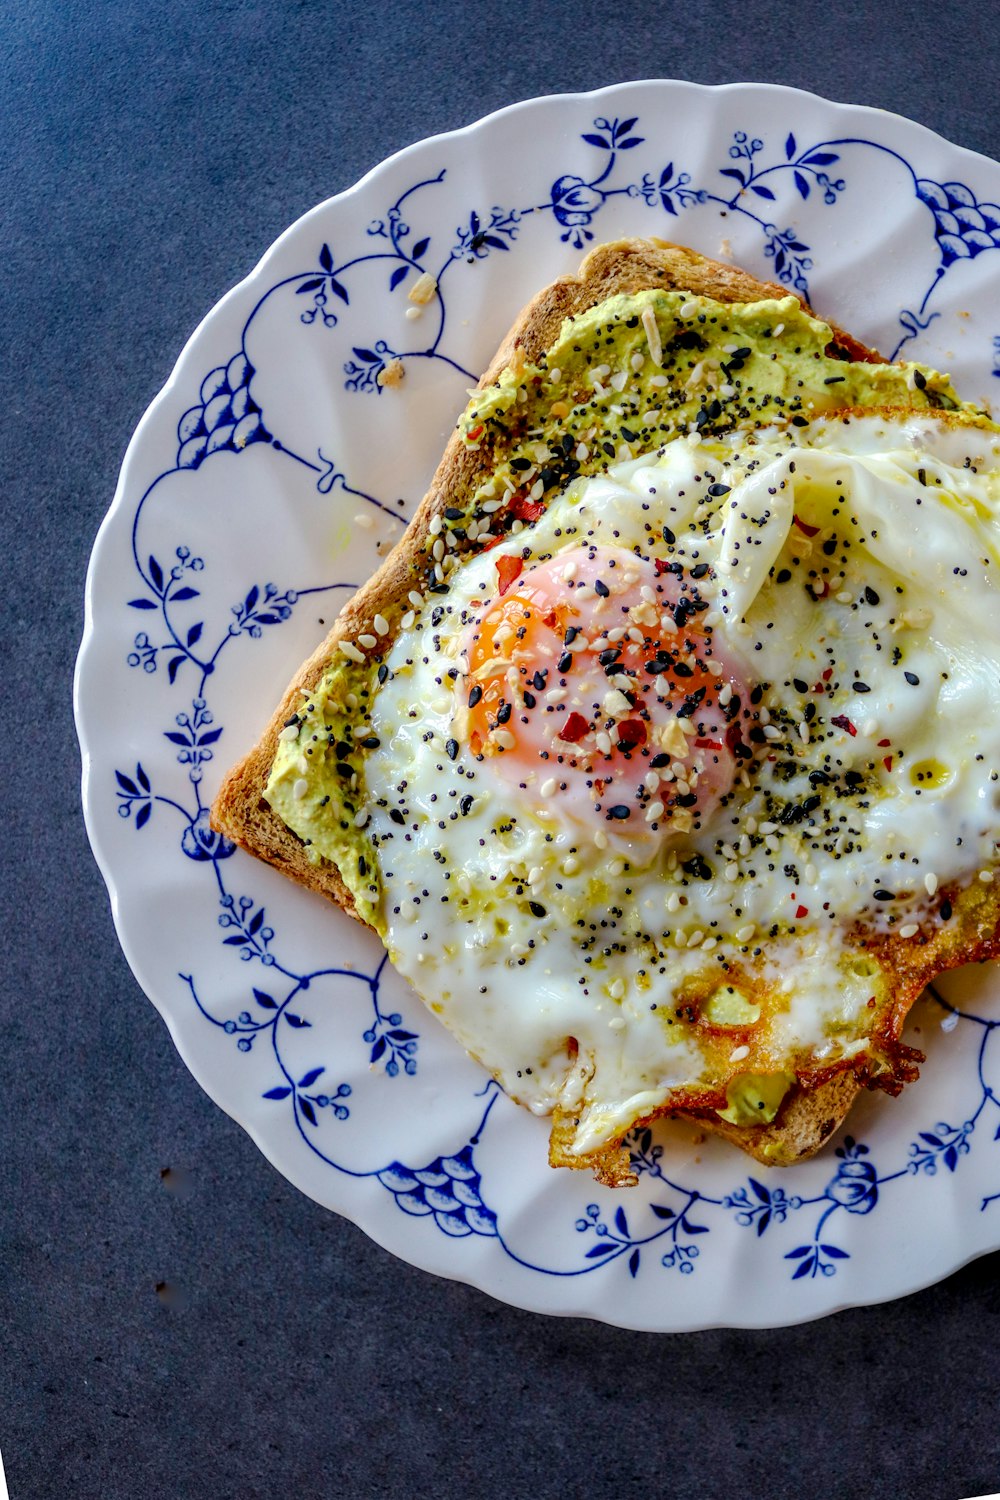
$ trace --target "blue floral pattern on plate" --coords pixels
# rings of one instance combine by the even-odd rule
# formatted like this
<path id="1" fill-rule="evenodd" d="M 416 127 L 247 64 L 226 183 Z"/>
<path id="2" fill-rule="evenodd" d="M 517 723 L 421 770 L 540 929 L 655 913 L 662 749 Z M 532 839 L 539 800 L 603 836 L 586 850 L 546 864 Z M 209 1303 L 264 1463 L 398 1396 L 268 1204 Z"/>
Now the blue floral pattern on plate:
<path id="1" fill-rule="evenodd" d="M 881 234 L 889 208 L 909 211 L 923 240 L 893 316 L 895 349 L 922 354 L 932 324 L 949 312 L 948 287 L 975 260 L 1000 273 L 1000 171 L 934 141 L 955 168 L 945 176 L 916 151 L 935 139 L 897 122 L 781 90 L 714 91 L 652 83 L 528 106 L 575 122 L 578 148 L 537 151 L 516 180 L 465 178 L 461 153 L 448 137 L 412 149 L 412 172 L 382 168 L 357 195 L 325 205 L 296 226 L 240 290 L 241 323 L 212 314 L 127 457 L 119 493 L 93 560 L 78 696 L 89 828 L 117 904 L 118 925 L 136 971 L 175 1029 L 198 1076 L 247 1126 L 288 1175 L 416 1262 L 503 1288 L 512 1301 L 655 1328 L 796 1320 L 869 1295 L 859 1279 L 840 1297 L 817 1291 L 872 1256 L 871 1233 L 917 1185 L 927 1206 L 933 1177 L 961 1182 L 975 1155 L 977 1183 L 1000 1186 L 1000 1165 L 979 1142 L 1000 1136 L 988 998 L 957 1004 L 946 986 L 928 1006 L 965 1037 L 961 1078 L 939 1088 L 959 1124 L 884 1105 L 870 1140 L 846 1135 L 834 1151 L 796 1171 L 747 1173 L 741 1159 L 712 1142 L 709 1169 L 649 1128 L 630 1139 L 639 1188 L 616 1197 L 575 1179 L 555 1185 L 545 1175 L 542 1125 L 530 1137 L 543 1232 L 526 1232 L 506 1142 L 533 1128 L 457 1051 L 346 919 L 304 908 L 301 894 L 251 864 L 209 826 L 206 790 L 267 715 L 282 682 L 323 631 L 303 619 L 315 609 L 334 610 L 398 534 L 412 506 L 386 493 L 388 472 L 373 457 L 372 434 L 403 441 L 407 395 L 414 382 L 450 416 L 491 351 L 492 332 L 466 332 L 486 289 L 505 289 L 500 327 L 567 256 L 620 233 L 671 234 L 712 252 L 721 226 L 740 260 L 806 297 L 840 271 L 828 228 L 864 201 Z M 750 1247 L 773 1293 L 751 1316 L 713 1302 L 711 1288 Z M 138 917 L 127 887 L 164 863 L 171 869 L 169 944 Z M 704 159 L 689 161 L 669 145 L 676 90 L 707 119 Z M 448 1096 L 447 1118 L 415 1128 L 428 1043 L 432 1089 Z M 439 1253 L 434 1240 L 482 1244 L 519 1279 L 464 1266 L 461 1246 Z M 277 505 L 287 530 L 232 541 L 241 504 L 258 520 Z M 707 1289 L 694 1315 L 669 1292 L 668 1271 Z M 280 361 L 318 370 L 317 387 L 286 392 Z M 976 1189 L 961 1211 L 986 1216 L 999 1192 Z M 992 370 L 993 330 L 983 330 L 973 368 Z M 603 1285 L 595 1296 L 546 1290 L 572 1282 Z M 131 755 L 116 756 L 126 700 Z M 134 842 L 110 838 L 111 809 Z M 648 1288 L 641 1305 L 629 1300 L 631 1284 Z M 274 690 L 250 702 L 267 673 Z M 991 1223 L 978 1248 L 1000 1240 Z"/>

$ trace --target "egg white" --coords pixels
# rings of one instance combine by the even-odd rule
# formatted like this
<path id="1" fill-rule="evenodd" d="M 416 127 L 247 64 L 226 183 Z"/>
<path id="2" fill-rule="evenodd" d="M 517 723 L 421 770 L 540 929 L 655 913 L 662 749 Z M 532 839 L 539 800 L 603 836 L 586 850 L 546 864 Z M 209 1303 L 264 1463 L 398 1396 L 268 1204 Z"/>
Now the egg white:
<path id="1" fill-rule="evenodd" d="M 937 887 L 990 877 L 997 861 L 1000 747 L 1000 444 L 996 435 L 921 415 L 895 419 L 879 415 L 703 441 L 693 436 L 572 487 L 514 539 L 455 567 L 446 596 L 431 596 L 415 625 L 395 640 L 371 721 L 379 746 L 366 757 L 365 787 L 383 894 L 381 916 L 392 961 L 462 1042 L 514 1096 L 537 1113 L 583 1103 L 574 1151 L 590 1154 L 678 1092 L 713 1083 L 699 1033 L 675 1014 L 678 989 L 738 958 L 780 997 L 769 1031 L 770 1057 L 833 1063 L 864 1048 L 871 973 L 848 938 L 857 923 L 896 933 L 940 920 L 933 898 Z M 496 593 L 498 557 L 528 553 L 523 567 L 590 542 L 664 556 L 663 526 L 676 538 L 668 554 L 686 567 L 708 562 L 709 624 L 749 681 L 768 684 L 760 709 L 767 743 L 730 798 L 689 835 L 637 840 L 596 820 L 592 834 L 568 821 L 530 783 L 520 792 L 462 746 L 454 760 L 447 753 L 462 695 L 467 624 Z M 800 804 L 816 792 L 810 772 L 862 778 L 862 795 L 820 795 L 820 806 L 787 825 L 768 816 L 776 800 Z M 683 868 L 694 853 L 704 857 L 712 876 L 698 879 Z M 828 591 L 817 603 L 805 587 L 811 571 Z M 830 666 L 837 693 L 814 691 Z"/>

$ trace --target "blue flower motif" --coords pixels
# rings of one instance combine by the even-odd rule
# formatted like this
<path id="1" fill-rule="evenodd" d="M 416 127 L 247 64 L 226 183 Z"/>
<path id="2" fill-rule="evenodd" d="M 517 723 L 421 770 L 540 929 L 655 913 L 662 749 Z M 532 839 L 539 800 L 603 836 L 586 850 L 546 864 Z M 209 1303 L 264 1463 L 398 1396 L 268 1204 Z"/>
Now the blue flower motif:
<path id="1" fill-rule="evenodd" d="M 978 203 L 972 189 L 957 181 L 941 184 L 929 179 L 918 179 L 916 186 L 917 197 L 931 209 L 935 223 L 935 236 L 941 252 L 943 268 L 960 259 L 973 258 L 985 250 L 1000 247 L 1000 206 L 990 203 Z"/>
<path id="2" fill-rule="evenodd" d="M 872 1211 L 878 1201 L 878 1174 L 873 1164 L 863 1159 L 868 1153 L 868 1147 L 855 1143 L 852 1137 L 847 1137 L 843 1147 L 837 1149 L 836 1155 L 841 1158 L 841 1163 L 835 1176 L 827 1186 L 825 1196 L 851 1213 L 863 1215 Z"/>
<path id="3" fill-rule="evenodd" d="M 202 808 L 184 831 L 181 840 L 181 848 L 187 857 L 196 861 L 218 860 L 230 857 L 235 851 L 236 845 L 210 828 L 208 808 Z"/>
<path id="4" fill-rule="evenodd" d="M 575 247 L 580 248 L 584 239 L 593 240 L 593 233 L 587 228 L 605 200 L 604 194 L 578 176 L 566 174 L 557 179 L 552 185 L 551 194 L 553 213 L 559 223 L 565 227 L 567 232 L 560 237 L 564 243 L 572 238 Z"/>
<path id="5" fill-rule="evenodd" d="M 484 1205 L 481 1195 L 481 1178 L 473 1159 L 473 1148 L 470 1142 L 453 1156 L 439 1157 L 423 1169 L 409 1169 L 397 1161 L 378 1173 L 378 1179 L 393 1195 L 399 1208 L 413 1216 L 433 1216 L 438 1228 L 451 1237 L 462 1237 L 472 1235 L 497 1236 L 497 1217 Z"/>

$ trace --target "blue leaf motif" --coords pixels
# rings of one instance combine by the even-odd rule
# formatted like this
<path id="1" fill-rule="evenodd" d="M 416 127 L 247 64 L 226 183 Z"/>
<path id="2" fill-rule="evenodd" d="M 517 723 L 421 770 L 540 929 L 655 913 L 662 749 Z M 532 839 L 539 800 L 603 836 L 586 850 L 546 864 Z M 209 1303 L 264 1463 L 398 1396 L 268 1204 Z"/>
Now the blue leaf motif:
<path id="1" fill-rule="evenodd" d="M 795 184 L 803 200 L 809 198 L 810 186 L 807 179 L 800 172 L 795 171 L 793 175 Z"/>
<path id="2" fill-rule="evenodd" d="M 148 566 L 151 579 L 155 587 L 158 591 L 162 591 L 163 585 L 163 572 L 160 565 L 153 555 L 149 555 Z"/>
<path id="3" fill-rule="evenodd" d="M 197 740 L 198 747 L 213 744 L 220 738 L 224 731 L 222 727 L 207 731 L 200 735 Z"/>
<path id="4" fill-rule="evenodd" d="M 629 1257 L 628 1266 L 630 1274 L 633 1278 L 636 1276 L 640 1263 L 640 1252 L 638 1248 L 635 1248 Z"/>
<path id="5" fill-rule="evenodd" d="M 190 647 L 197 643 L 202 634 L 203 628 L 203 621 L 193 625 L 188 631 L 186 641 L 187 646 Z"/>
<path id="6" fill-rule="evenodd" d="M 615 1225 L 621 1235 L 628 1237 L 629 1231 L 626 1216 L 623 1208 L 619 1206 L 616 1210 L 614 1218 Z"/>
<path id="7" fill-rule="evenodd" d="M 315 277 L 307 280 L 302 283 L 297 287 L 296 291 L 298 295 L 319 289 L 324 283 L 324 278 L 320 277 Z"/>
<path id="8" fill-rule="evenodd" d="M 789 133 L 785 144 L 786 160 L 791 161 L 795 154 L 796 144 L 794 134 Z"/>
<path id="9" fill-rule="evenodd" d="M 141 763 L 137 763 L 137 779 L 141 787 L 148 792 L 150 789 L 150 783 L 147 775 L 142 767 Z"/>
<path id="10" fill-rule="evenodd" d="M 823 166 L 833 164 L 839 160 L 839 156 L 835 153 L 819 152 L 817 151 L 802 159 L 806 165 Z"/>
<path id="11" fill-rule="evenodd" d="M 349 296 L 344 286 L 335 278 L 331 276 L 329 279 L 330 290 L 346 304 L 349 304 Z"/>
<path id="12" fill-rule="evenodd" d="M 606 150 L 611 149 L 610 142 L 602 136 L 592 133 L 586 133 L 580 138 L 585 142 Z"/>
<path id="13" fill-rule="evenodd" d="M 263 924 L 265 915 L 265 910 L 262 906 L 256 913 L 249 924 L 247 931 L 251 936 L 255 936 L 260 930 Z"/>
<path id="14" fill-rule="evenodd" d="M 171 602 L 187 601 L 199 596 L 199 590 L 192 588 L 188 586 L 184 586 L 171 595 Z"/>
<path id="15" fill-rule="evenodd" d="M 651 1210 L 655 1217 L 666 1220 L 675 1217 L 674 1210 L 668 1207 L 655 1204 L 650 1204 Z"/>
<path id="16" fill-rule="evenodd" d="M 833 1259 L 845 1259 L 850 1258 L 849 1253 L 836 1246 L 828 1244 L 820 1244 L 819 1249 L 826 1255 Z"/>
<path id="17" fill-rule="evenodd" d="M 643 143 L 645 138 L 639 137 L 632 137 L 618 142 L 618 149 L 622 150 L 631 149 Z"/>
<path id="18" fill-rule="evenodd" d="M 131 796 L 138 796 L 138 788 L 134 782 L 120 771 L 116 771 L 116 778 L 120 787 Z"/>
<path id="19" fill-rule="evenodd" d="M 397 268 L 393 271 L 390 279 L 389 288 L 390 292 L 395 290 L 398 285 L 404 280 L 408 272 L 409 267 L 405 265 Z"/>
<path id="20" fill-rule="evenodd" d="M 326 1070 L 321 1066 L 310 1070 L 299 1080 L 298 1087 L 303 1088 L 311 1086 L 320 1076 Z"/>
<path id="21" fill-rule="evenodd" d="M 136 609 L 145 610 L 155 610 L 157 607 L 156 603 L 144 598 L 137 598 L 129 601 L 129 606 Z"/>
<path id="22" fill-rule="evenodd" d="M 770 200 L 774 200 L 775 196 L 772 190 L 765 186 L 758 184 L 751 184 L 751 189 L 755 195 L 763 199 Z"/>
<path id="23" fill-rule="evenodd" d="M 792 1279 L 800 1279 L 809 1274 L 813 1269 L 815 1265 L 815 1258 L 810 1255 L 810 1258 L 802 1261 L 793 1274 Z"/>
<path id="24" fill-rule="evenodd" d="M 595 1245 L 586 1252 L 585 1259 L 594 1259 L 605 1256 L 614 1250 L 615 1246 L 606 1242 L 602 1242 Z"/>
<path id="25" fill-rule="evenodd" d="M 136 816 L 135 823 L 136 829 L 141 829 L 149 819 L 152 810 L 151 803 L 147 801 L 139 808 Z"/>
<path id="26" fill-rule="evenodd" d="M 429 237 L 424 237 L 413 246 L 412 253 L 412 259 L 419 261 L 426 252 L 430 243 Z"/>
<path id="27" fill-rule="evenodd" d="M 171 684 L 175 681 L 178 670 L 185 660 L 185 656 L 174 656 L 168 663 L 168 677 Z"/>
<path id="28" fill-rule="evenodd" d="M 319 257 L 319 262 L 324 271 L 329 272 L 332 270 L 333 260 L 329 246 L 323 242 Z"/>
<path id="29" fill-rule="evenodd" d="M 258 1004 L 263 1008 L 273 1010 L 277 1009 L 277 1003 L 271 995 L 254 987 L 253 994 Z"/>
<path id="30" fill-rule="evenodd" d="M 771 1195 L 768 1189 L 758 1181 L 748 1176 L 749 1184 L 760 1201 L 765 1204 L 771 1203 Z"/>
<path id="31" fill-rule="evenodd" d="M 804 1245 L 796 1248 L 785 1254 L 784 1259 L 799 1259 L 810 1254 L 812 1249 L 812 1246 Z"/>
<path id="32" fill-rule="evenodd" d="M 292 1027 L 296 1029 L 306 1029 L 311 1027 L 311 1023 L 295 1014 L 286 1011 L 285 1018 Z"/>
<path id="33" fill-rule="evenodd" d="M 271 1089 L 263 1094 L 263 1098 L 271 1100 L 281 1100 L 289 1096 L 292 1091 L 290 1087 L 284 1086 L 279 1086 Z"/>
<path id="34" fill-rule="evenodd" d="M 300 1097 L 298 1102 L 303 1115 L 311 1125 L 316 1126 L 317 1120 L 314 1108 L 308 1099 Z"/>

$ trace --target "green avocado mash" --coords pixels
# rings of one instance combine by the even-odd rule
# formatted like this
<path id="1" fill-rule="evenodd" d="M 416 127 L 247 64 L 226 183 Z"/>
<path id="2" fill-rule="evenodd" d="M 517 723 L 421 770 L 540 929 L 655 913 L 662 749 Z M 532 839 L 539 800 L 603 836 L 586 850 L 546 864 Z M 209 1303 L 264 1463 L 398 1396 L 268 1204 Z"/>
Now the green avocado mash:
<path id="1" fill-rule="evenodd" d="M 953 409 L 961 405 L 947 377 L 918 366 L 848 362 L 836 347 L 829 327 L 805 313 L 796 297 L 728 305 L 678 292 L 650 290 L 631 296 L 616 296 L 564 324 L 558 340 L 537 364 L 505 369 L 496 384 L 474 395 L 458 425 L 468 448 L 486 450 L 488 476 L 463 507 L 449 507 L 442 519 L 450 545 L 442 561 L 428 548 L 423 574 L 412 583 L 431 608 L 454 562 L 495 538 L 530 521 L 570 482 L 658 448 L 689 430 L 710 434 L 774 423 L 801 424 L 829 409 L 878 406 Z M 334 861 L 365 920 L 381 931 L 379 868 L 365 826 L 365 751 L 378 745 L 371 732 L 370 708 L 385 666 L 339 656 L 288 725 L 280 743 L 264 796 L 282 819 L 303 841 L 311 859 Z M 780 1101 L 770 1080 L 763 1111 L 754 1106 L 753 1120 L 772 1119 Z M 392 640 L 408 606 L 405 602 L 388 621 Z"/>
<path id="2" fill-rule="evenodd" d="M 728 1108 L 716 1111 L 722 1119 L 738 1126 L 769 1124 L 773 1121 L 790 1087 L 795 1081 L 795 1074 L 786 1072 L 779 1072 L 772 1074 L 743 1074 L 734 1079 L 727 1088 Z"/>

